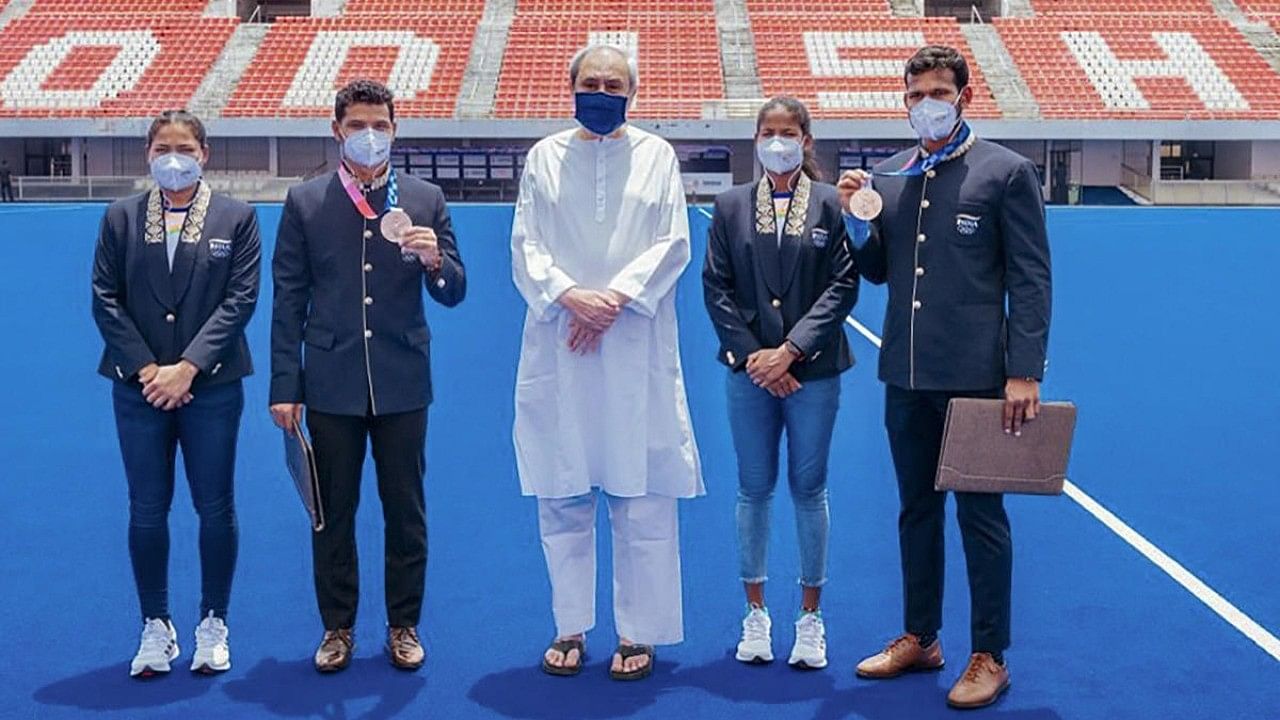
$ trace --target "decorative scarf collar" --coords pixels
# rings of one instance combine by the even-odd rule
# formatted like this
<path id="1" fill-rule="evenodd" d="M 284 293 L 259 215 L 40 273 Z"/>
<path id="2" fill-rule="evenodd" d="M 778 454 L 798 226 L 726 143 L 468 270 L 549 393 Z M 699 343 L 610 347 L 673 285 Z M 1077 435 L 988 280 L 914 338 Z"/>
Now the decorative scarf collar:
<path id="1" fill-rule="evenodd" d="M 788 209 L 784 230 L 785 235 L 796 237 L 803 236 L 808 213 L 812 183 L 809 177 L 801 172 L 798 177 Z M 774 187 L 771 177 L 766 174 L 759 183 L 756 190 L 756 232 L 762 235 L 777 236 L 777 218 L 773 195 Z"/>
<path id="2" fill-rule="evenodd" d="M 180 239 L 180 243 L 191 244 L 198 243 L 201 239 L 212 192 L 208 184 L 201 181 L 187 212 L 187 216 Z M 157 187 L 149 193 L 145 229 L 144 240 L 146 244 L 165 243 L 165 235 L 164 202 L 161 190 Z"/>

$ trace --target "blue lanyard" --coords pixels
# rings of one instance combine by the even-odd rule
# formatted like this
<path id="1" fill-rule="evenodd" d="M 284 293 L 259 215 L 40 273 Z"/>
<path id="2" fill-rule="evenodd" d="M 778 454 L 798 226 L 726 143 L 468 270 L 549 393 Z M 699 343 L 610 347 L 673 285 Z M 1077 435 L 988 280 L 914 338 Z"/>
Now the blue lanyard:
<path id="1" fill-rule="evenodd" d="M 967 123 L 962 123 L 956 138 L 938 151 L 924 158 L 923 162 L 917 162 L 920 158 L 920 153 L 916 154 L 909 163 L 900 170 L 874 173 L 879 176 L 919 176 L 932 169 L 942 162 L 966 142 L 969 138 L 971 131 Z"/>
<path id="2" fill-rule="evenodd" d="M 384 211 L 389 211 L 394 208 L 398 207 L 398 189 L 396 173 L 393 167 L 388 169 L 389 175 L 387 187 L 388 188 Z"/>

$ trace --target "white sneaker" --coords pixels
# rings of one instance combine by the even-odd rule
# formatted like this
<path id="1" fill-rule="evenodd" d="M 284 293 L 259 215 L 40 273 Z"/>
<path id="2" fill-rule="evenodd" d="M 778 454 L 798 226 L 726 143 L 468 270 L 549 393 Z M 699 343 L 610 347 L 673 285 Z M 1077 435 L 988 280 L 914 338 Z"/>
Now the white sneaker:
<path id="1" fill-rule="evenodd" d="M 195 631 L 196 646 L 191 666 L 191 671 L 206 674 L 223 672 L 231 668 L 228 639 L 229 631 L 224 621 L 216 617 L 211 610 L 208 615 L 197 627 Z"/>
<path id="2" fill-rule="evenodd" d="M 148 678 L 160 674 L 164 674 L 170 672 L 170 663 L 180 654 L 176 631 L 170 621 L 152 618 L 145 621 L 139 648 L 131 664 L 130 677 Z"/>
<path id="3" fill-rule="evenodd" d="M 819 669 L 827 667 L 825 632 L 825 628 L 820 612 L 803 612 L 795 624 L 796 637 L 789 661 L 790 665 L 798 669 Z"/>
<path id="4" fill-rule="evenodd" d="M 770 663 L 774 658 L 771 645 L 771 620 L 766 608 L 750 608 L 748 613 L 742 621 L 742 637 L 737 647 L 736 660 L 747 663 Z"/>

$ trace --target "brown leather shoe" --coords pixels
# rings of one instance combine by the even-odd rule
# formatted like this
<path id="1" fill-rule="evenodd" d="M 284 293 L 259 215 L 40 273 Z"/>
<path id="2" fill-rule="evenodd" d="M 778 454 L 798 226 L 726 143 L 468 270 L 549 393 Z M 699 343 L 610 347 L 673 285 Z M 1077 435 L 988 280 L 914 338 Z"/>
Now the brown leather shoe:
<path id="1" fill-rule="evenodd" d="M 354 638 L 351 628 L 345 628 L 336 630 L 326 630 L 321 644 L 314 656 L 314 663 L 316 670 L 322 673 L 332 673 L 345 669 L 350 663 L 354 647 Z"/>
<path id="2" fill-rule="evenodd" d="M 425 652 L 421 645 L 415 627 L 396 627 L 389 627 L 386 649 L 389 655 L 391 662 L 396 668 L 404 670 L 417 670 L 423 665 L 425 658 Z"/>
<path id="3" fill-rule="evenodd" d="M 950 706 L 960 709 L 980 708 L 993 704 L 1010 685 L 1009 673 L 1006 667 L 998 664 L 989 653 L 975 653 L 971 656 L 968 666 L 949 693 L 947 701 Z"/>
<path id="4" fill-rule="evenodd" d="M 916 635 L 907 633 L 891 642 L 882 652 L 867 658 L 857 665 L 856 674 L 861 677 L 871 679 L 887 679 L 897 677 L 908 672 L 920 672 L 937 671 L 945 665 L 939 640 L 935 639 L 933 643 L 926 648 L 920 646 Z"/>

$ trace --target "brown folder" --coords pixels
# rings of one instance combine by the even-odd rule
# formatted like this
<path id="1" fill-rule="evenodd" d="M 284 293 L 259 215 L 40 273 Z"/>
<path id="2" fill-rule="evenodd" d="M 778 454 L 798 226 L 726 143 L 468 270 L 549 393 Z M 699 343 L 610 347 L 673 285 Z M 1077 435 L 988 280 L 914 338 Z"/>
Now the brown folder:
<path id="1" fill-rule="evenodd" d="M 1047 495 L 1060 494 L 1065 480 L 1077 413 L 1075 405 L 1068 402 L 1043 403 L 1036 419 L 1022 425 L 1021 437 L 1003 432 L 1003 400 L 955 398 L 949 404 L 940 459 L 934 489 L 967 492 L 1037 494 Z"/>
<path id="2" fill-rule="evenodd" d="M 316 469 L 314 451 L 299 423 L 293 423 L 291 431 L 283 431 L 287 467 L 310 519 L 314 532 L 320 532 L 326 527 Z"/>

